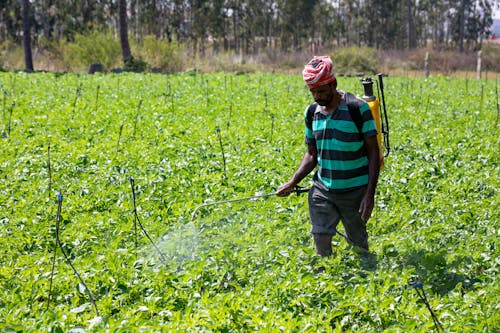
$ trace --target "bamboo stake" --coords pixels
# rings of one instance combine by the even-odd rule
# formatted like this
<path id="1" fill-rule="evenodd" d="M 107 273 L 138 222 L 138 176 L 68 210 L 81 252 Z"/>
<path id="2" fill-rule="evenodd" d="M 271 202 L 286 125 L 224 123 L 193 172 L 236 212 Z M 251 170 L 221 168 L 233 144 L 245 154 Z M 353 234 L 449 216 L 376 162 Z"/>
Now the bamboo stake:
<path id="1" fill-rule="evenodd" d="M 122 134 L 124 124 L 123 121 L 122 121 L 120 125 L 119 131 L 119 135 L 117 141 L 115 152 L 115 157 L 118 152 L 120 142 Z"/>
<path id="2" fill-rule="evenodd" d="M 47 157 L 48 175 L 48 198 L 50 201 L 51 193 L 52 175 L 51 169 L 50 150 L 50 141 L 48 142 L 47 155 L 48 153 Z"/>
<path id="3" fill-rule="evenodd" d="M 63 196 L 59 193 L 57 197 L 58 199 L 58 207 L 56 217 L 56 243 L 54 249 L 54 253 L 51 274 L 49 289 L 49 293 L 47 309 L 49 308 L 51 294 L 55 264 L 55 259 L 57 251 L 57 247 L 59 246 L 64 257 L 69 266 L 71 267 L 74 273 L 84 287 L 88 295 L 95 310 L 97 316 L 99 316 L 99 312 L 96 304 L 95 299 L 92 293 L 72 263 L 69 257 L 64 250 L 59 235 L 60 225 L 62 206 Z"/>
<path id="4" fill-rule="evenodd" d="M 228 180 L 227 173 L 226 164 L 226 160 L 224 150 L 219 126 L 216 127 L 216 132 L 218 136 L 219 141 L 221 150 L 223 163 L 224 173 L 224 179 Z"/>

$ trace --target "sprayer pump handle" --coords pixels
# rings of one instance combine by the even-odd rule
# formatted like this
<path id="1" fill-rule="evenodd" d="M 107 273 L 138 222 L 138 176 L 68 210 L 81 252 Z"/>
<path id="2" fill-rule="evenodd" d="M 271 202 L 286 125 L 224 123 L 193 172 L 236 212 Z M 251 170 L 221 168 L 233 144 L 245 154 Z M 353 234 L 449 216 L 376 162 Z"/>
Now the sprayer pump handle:
<path id="1" fill-rule="evenodd" d="M 308 192 L 311 189 L 298 186 L 295 186 L 294 191 L 297 195 L 298 196 L 299 194 Z"/>

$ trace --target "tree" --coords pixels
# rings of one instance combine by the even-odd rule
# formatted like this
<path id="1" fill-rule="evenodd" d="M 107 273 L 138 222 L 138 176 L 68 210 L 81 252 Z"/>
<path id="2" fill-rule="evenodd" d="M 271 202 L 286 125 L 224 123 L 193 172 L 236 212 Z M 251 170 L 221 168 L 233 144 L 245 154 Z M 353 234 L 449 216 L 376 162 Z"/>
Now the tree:
<path id="1" fill-rule="evenodd" d="M 408 48 L 411 49 L 415 48 L 415 35 L 413 19 L 412 4 L 412 0 L 407 0 L 407 10 L 408 32 Z"/>
<path id="2" fill-rule="evenodd" d="M 31 28 L 30 15 L 30 0 L 23 0 L 23 42 L 24 46 L 25 66 L 25 72 L 33 72 L 34 70 L 32 56 L 30 26 Z"/>
<path id="3" fill-rule="evenodd" d="M 461 3 L 459 11 L 459 52 L 463 52 L 464 35 L 465 29 L 465 24 L 466 20 L 465 16 L 466 6 L 466 1 L 468 0 L 461 0 Z"/>
<path id="4" fill-rule="evenodd" d="M 125 66 L 127 67 L 134 61 L 131 51 L 128 36 L 127 12 L 127 5 L 126 0 L 119 0 L 119 21 L 120 39 L 120 43 L 122 52 L 122 56 Z"/>
<path id="5" fill-rule="evenodd" d="M 133 58 L 129 43 L 130 32 L 140 41 L 143 35 L 153 35 L 158 39 L 166 38 L 187 44 L 193 52 L 203 52 L 209 45 L 216 53 L 223 47 L 225 51 L 250 54 L 264 49 L 271 50 L 278 48 L 284 51 L 294 51 L 306 48 L 316 49 L 320 46 L 323 50 L 337 46 L 367 45 L 377 48 L 401 49 L 425 46 L 430 41 L 435 48 L 453 47 L 462 50 L 480 49 L 483 36 L 491 23 L 493 0 L 259 0 L 31 0 L 0 0 L 0 43 L 8 40 L 20 45 L 30 37 L 32 42 L 62 40 L 73 41 L 76 35 L 109 30 L 119 36 L 124 62 L 140 63 Z M 25 21 L 24 10 L 29 5 L 29 19 Z M 30 25 L 26 30 L 25 23 Z"/>

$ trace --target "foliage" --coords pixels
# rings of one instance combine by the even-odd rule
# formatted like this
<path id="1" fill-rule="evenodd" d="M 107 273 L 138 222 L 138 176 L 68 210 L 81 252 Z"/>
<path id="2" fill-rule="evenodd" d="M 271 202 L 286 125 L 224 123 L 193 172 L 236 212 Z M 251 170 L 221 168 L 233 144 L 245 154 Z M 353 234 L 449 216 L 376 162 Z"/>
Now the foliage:
<path id="1" fill-rule="evenodd" d="M 238 75 L 219 74 L 201 75 L 194 72 L 190 75 L 168 75 L 127 73 L 103 75 L 0 73 L 1 103 L 0 156 L 0 330 L 8 332 L 243 332 L 428 332 L 435 329 L 430 314 L 408 282 L 414 277 L 422 282 L 430 304 L 447 332 L 494 332 L 500 327 L 498 270 L 499 264 L 498 230 L 500 226 L 499 164 L 495 81 L 442 78 L 417 79 L 389 77 L 385 80 L 386 99 L 390 116 L 392 151 L 385 163 L 377 193 L 377 207 L 369 224 L 372 256 L 358 256 L 340 237 L 334 239 L 336 257 L 320 258 L 315 255 L 310 239 L 306 196 L 274 197 L 204 207 L 193 220 L 191 214 L 199 204 L 272 192 L 294 172 L 303 153 L 303 111 L 311 98 L 299 75 L 246 74 Z M 58 250 L 51 296 L 48 292 L 54 248 L 58 191 L 63 194 L 60 238 L 64 249 L 95 296 L 101 317 L 96 317 L 86 293 Z M 168 261 L 164 264 L 144 235 L 135 235 L 130 176 L 135 178 L 138 216 Z M 339 87 L 357 94 L 363 94 L 358 78 L 339 78 Z M 220 129 L 228 173 L 225 169 L 216 128 Z M 300 185 L 310 185 L 310 177 Z"/>
<path id="2" fill-rule="evenodd" d="M 3 65 L 3 67 L 8 68 L 21 69 L 24 65 L 24 55 L 22 47 L 9 40 L 7 40 L 0 44 L 0 61 Z"/>
<path id="3" fill-rule="evenodd" d="M 129 34 L 140 40 L 149 34 L 160 40 L 173 40 L 187 45 L 193 53 L 204 53 L 210 46 L 215 53 L 221 50 L 254 55 L 261 49 L 286 52 L 309 49 L 315 44 L 329 48 L 342 46 L 365 45 L 378 48 L 401 49 L 417 46 L 426 47 L 429 40 L 439 48 L 461 49 L 460 44 L 471 50 L 479 48 L 481 37 L 491 25 L 492 10 L 490 1 L 463 0 L 459 1 L 439 0 L 428 1 L 374 0 L 361 1 L 347 0 L 242 0 L 234 1 L 212 0 L 175 0 L 145 0 L 141 1 L 128 1 Z M 48 39 L 73 41 L 76 35 L 86 35 L 93 31 L 115 29 L 118 18 L 118 0 L 96 0 L 74 1 L 31 1 L 33 40 L 43 36 Z M 0 10 L 0 37 L 20 41 L 22 36 L 21 0 L 3 0 Z"/>
<path id="4" fill-rule="evenodd" d="M 484 45 L 482 49 L 482 59 L 483 65 L 485 70 L 496 71 L 500 71 L 500 44 L 489 43 L 485 45 Z"/>
<path id="5" fill-rule="evenodd" d="M 364 72 L 368 74 L 373 74 L 377 72 L 377 62 L 378 62 L 376 49 L 365 47 L 360 48 L 354 47 L 344 48 L 335 49 L 332 54 L 331 57 L 334 62 L 335 69 L 338 73 L 349 74 L 353 74 L 361 72 Z"/>
<path id="6" fill-rule="evenodd" d="M 124 69 L 127 71 L 136 72 L 140 73 L 145 71 L 148 65 L 145 61 L 139 58 L 129 57 L 124 62 Z"/>
<path id="7" fill-rule="evenodd" d="M 184 51 L 182 46 L 175 42 L 170 42 L 163 40 L 159 40 L 151 36 L 146 36 L 141 45 L 137 47 L 140 57 L 144 59 L 152 68 L 161 69 L 162 72 L 167 73 L 173 73 L 181 71 L 183 67 L 183 62 L 182 55 Z"/>
<path id="8" fill-rule="evenodd" d="M 108 33 L 93 32 L 87 35 L 76 35 L 73 43 L 67 42 L 62 43 L 64 61 L 72 70 L 87 70 L 89 65 L 93 63 L 99 63 L 103 64 L 105 69 L 109 70 L 114 67 L 120 67 L 121 54 L 119 42 Z"/>

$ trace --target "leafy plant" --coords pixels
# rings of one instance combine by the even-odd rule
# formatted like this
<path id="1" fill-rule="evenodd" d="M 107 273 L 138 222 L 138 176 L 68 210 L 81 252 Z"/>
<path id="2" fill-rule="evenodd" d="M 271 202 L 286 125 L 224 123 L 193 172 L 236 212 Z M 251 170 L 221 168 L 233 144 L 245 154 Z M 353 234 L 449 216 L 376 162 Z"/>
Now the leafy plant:
<path id="1" fill-rule="evenodd" d="M 152 36 L 145 36 L 141 46 L 136 46 L 139 54 L 152 68 L 159 69 L 163 72 L 168 73 L 173 73 L 181 71 L 183 67 L 182 53 L 184 52 L 183 47 L 176 42 L 170 42 L 163 40 L 159 40 Z"/>
<path id="2" fill-rule="evenodd" d="M 112 37 L 110 33 L 93 32 L 86 35 L 77 34 L 75 37 L 73 42 L 66 42 L 62 43 L 63 57 L 65 62 L 72 70 L 79 71 L 86 71 L 90 64 L 97 63 L 103 64 L 105 69 L 109 70 L 114 67 L 119 67 L 121 56 L 120 46 L 118 41 Z"/>
<path id="3" fill-rule="evenodd" d="M 8 135 L 1 135 L 0 176 L 0 330 L 21 332 L 44 331 L 179 331 L 428 332 L 436 329 L 432 316 L 410 282 L 420 280 L 430 306 L 445 331 L 490 332 L 500 326 L 496 299 L 500 291 L 498 284 L 499 168 L 495 82 L 491 80 L 467 80 L 439 77 L 416 79 L 391 77 L 384 81 L 391 128 L 392 153 L 386 160 L 377 192 L 376 209 L 368 224 L 372 256 L 360 257 L 340 237 L 334 237 L 335 257 L 317 258 L 310 238 L 306 195 L 281 198 L 259 196 L 273 191 L 294 172 L 303 153 L 303 113 L 311 98 L 299 76 L 263 74 L 192 74 L 167 75 L 127 73 L 103 75 L 0 73 L 0 83 L 6 105 L 0 128 L 5 134 L 9 123 L 8 106 L 15 102 Z M 60 245 L 93 293 L 101 317 L 96 317 L 85 289 L 59 255 L 56 259 L 50 309 L 46 307 L 52 264 L 58 191 L 66 195 L 59 223 L 64 230 Z M 339 87 L 360 95 L 363 91 L 358 79 L 339 77 Z M 137 236 L 137 250 L 133 222 L 137 214 L 152 240 Z M 199 205 L 252 196 L 256 199 L 202 206 L 192 221 L 192 213 Z M 135 208 L 130 188 L 130 176 L 134 177 Z M 217 129 L 223 134 L 223 159 Z M 309 177 L 301 185 L 311 184 Z"/>

